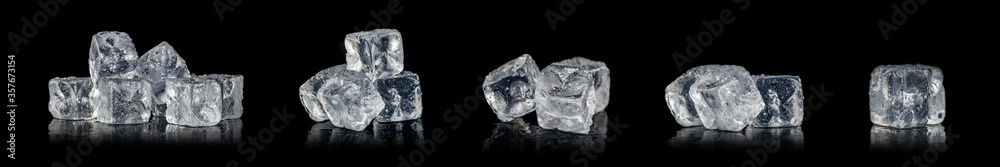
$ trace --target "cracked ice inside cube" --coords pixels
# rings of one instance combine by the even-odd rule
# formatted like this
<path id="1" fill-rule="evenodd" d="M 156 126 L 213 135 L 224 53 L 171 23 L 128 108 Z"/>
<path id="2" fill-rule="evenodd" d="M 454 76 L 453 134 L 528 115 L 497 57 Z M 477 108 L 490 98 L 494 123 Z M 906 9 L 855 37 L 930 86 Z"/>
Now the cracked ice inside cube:
<path id="1" fill-rule="evenodd" d="M 154 100 L 156 104 L 156 108 L 153 113 L 154 116 L 163 116 L 166 109 L 165 81 L 164 80 L 168 78 L 190 78 L 191 76 L 184 59 L 179 56 L 172 46 L 165 42 L 161 42 L 161 43 L 149 50 L 139 58 L 137 70 L 140 76 L 149 81 L 152 86 L 153 92 L 156 97 Z"/>
<path id="2" fill-rule="evenodd" d="M 525 54 L 502 65 L 488 74 L 483 84 L 483 88 L 484 94 L 489 105 L 500 120 L 506 122 L 525 115 L 535 110 L 535 94 L 536 84 L 535 79 L 540 72 L 538 67 L 530 55 Z"/>
<path id="3" fill-rule="evenodd" d="M 107 31 L 96 33 L 92 38 L 88 62 L 89 66 L 89 71 L 91 79 L 96 83 L 98 79 L 106 77 L 132 78 L 139 74 L 134 70 L 138 59 L 136 49 L 129 35 L 123 32 Z"/>
<path id="4" fill-rule="evenodd" d="M 754 81 L 747 70 L 740 66 L 728 65 L 704 65 L 690 69 L 697 71 L 704 71 L 691 86 L 688 93 L 701 120 L 704 126 L 709 129 L 716 129 L 730 131 L 740 131 L 750 124 L 753 119 L 757 116 L 764 107 L 763 101 Z"/>
<path id="5" fill-rule="evenodd" d="M 362 72 L 369 76 L 371 80 L 390 76 L 402 72 L 404 65 L 403 45 L 400 33 L 396 30 L 392 29 L 375 29 L 375 30 L 351 33 L 345 36 L 344 41 L 345 47 L 347 52 L 346 57 L 348 69 Z"/>
<path id="6" fill-rule="evenodd" d="M 92 91 L 91 96 L 95 111 L 94 114 L 98 122 L 113 124 L 135 124 L 144 123 L 148 121 L 153 109 L 153 98 L 154 98 L 150 84 L 146 81 L 142 79 L 108 78 L 100 78 L 96 85 L 96 91 Z"/>
<path id="7" fill-rule="evenodd" d="M 801 124 L 803 117 L 803 98 L 801 81 L 799 77 L 795 76 L 769 76 L 761 75 L 759 76 L 753 76 L 762 99 L 765 104 L 764 108 L 755 118 L 752 125 L 756 127 L 780 127 L 797 126 Z"/>
<path id="8" fill-rule="evenodd" d="M 385 106 L 376 119 L 379 122 L 393 122 L 417 119 L 421 117 L 422 111 L 422 91 L 420 87 L 420 81 L 418 75 L 409 71 L 404 71 L 400 73 L 383 79 L 378 79 L 375 83 L 377 89 L 384 102 Z"/>
<path id="9" fill-rule="evenodd" d="M 316 92 L 317 98 L 321 104 L 323 109 L 329 118 L 331 123 L 337 126 L 357 131 L 364 130 L 379 113 L 384 109 L 385 105 L 383 100 L 372 81 L 363 73 L 342 68 L 335 68 L 327 80 L 320 89 Z"/>
<path id="10" fill-rule="evenodd" d="M 945 90 L 943 84 L 943 74 L 939 67 L 918 64 L 916 65 L 885 65 L 877 67 L 871 74 L 870 87 L 870 117 L 873 124 L 898 128 L 920 127 L 929 124 L 940 124 L 945 117 Z"/>
<path id="11" fill-rule="evenodd" d="M 173 124 L 192 126 L 210 126 L 218 124 L 222 120 L 220 108 L 221 100 L 221 87 L 216 81 L 208 79 L 198 78 L 169 78 L 165 80 L 166 84 L 167 104 L 168 106 L 165 114 L 167 122 Z"/>
<path id="12" fill-rule="evenodd" d="M 243 93 L 244 77 L 240 75 L 216 74 L 202 75 L 201 77 L 215 81 L 220 85 L 222 98 L 221 101 L 220 108 L 222 115 L 222 119 L 233 119 L 240 118 L 243 113 L 243 104 L 242 106 Z"/>
<path id="13" fill-rule="evenodd" d="M 537 81 L 537 86 L 535 92 L 537 117 L 539 125 L 546 129 L 557 129 L 575 133 L 586 134 L 590 129 L 593 115 L 607 106 L 609 101 L 610 77 L 609 70 L 604 62 L 593 61 L 579 56 L 569 59 L 554 63 L 542 69 Z"/>
<path id="14" fill-rule="evenodd" d="M 75 120 L 90 119 L 94 117 L 91 99 L 89 96 L 93 87 L 93 81 L 86 77 L 72 77 L 58 78 L 58 77 L 50 80 L 48 83 L 49 96 L 48 109 L 52 116 L 59 119 Z"/>

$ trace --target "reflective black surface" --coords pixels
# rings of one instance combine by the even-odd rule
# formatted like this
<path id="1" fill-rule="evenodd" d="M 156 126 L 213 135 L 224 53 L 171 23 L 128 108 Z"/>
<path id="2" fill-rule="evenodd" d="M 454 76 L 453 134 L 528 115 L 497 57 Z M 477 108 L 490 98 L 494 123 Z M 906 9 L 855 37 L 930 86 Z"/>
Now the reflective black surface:
<path id="1" fill-rule="evenodd" d="M 52 119 L 48 127 L 49 139 L 49 144 L 53 146 L 64 145 L 70 145 L 85 141 L 89 142 L 95 145 L 126 146 L 161 147 L 181 146 L 186 147 L 221 147 L 225 146 L 232 147 L 241 142 L 243 124 L 241 119 L 223 120 L 215 126 L 197 127 L 169 124 L 164 117 L 152 117 L 149 122 L 141 124 L 109 124 L 86 120 L 70 120 Z"/>

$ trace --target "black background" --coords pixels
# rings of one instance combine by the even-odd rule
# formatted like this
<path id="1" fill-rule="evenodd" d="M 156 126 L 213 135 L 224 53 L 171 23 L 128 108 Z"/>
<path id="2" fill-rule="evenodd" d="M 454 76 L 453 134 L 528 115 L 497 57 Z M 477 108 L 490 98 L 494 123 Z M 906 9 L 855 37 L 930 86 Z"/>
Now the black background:
<path id="1" fill-rule="evenodd" d="M 741 12 L 741 4 L 728 1 L 630 2 L 588 1 L 573 5 L 574 10 L 553 30 L 546 18 L 545 11 L 560 12 L 560 5 L 571 1 L 401 1 L 401 10 L 382 27 L 398 29 L 404 37 L 405 69 L 420 74 L 423 92 L 423 123 L 426 141 L 431 139 L 433 129 L 443 129 L 448 136 L 419 166 L 582 166 L 572 152 L 579 150 L 508 152 L 484 151 L 484 140 L 490 136 L 497 120 L 485 100 L 469 103 L 478 105 L 456 130 L 445 112 L 482 90 L 480 78 L 498 66 L 525 53 L 532 55 L 540 67 L 578 55 L 607 63 L 613 83 L 608 117 L 628 126 L 619 132 L 608 131 L 615 139 L 586 164 L 593 166 L 631 165 L 676 166 L 738 166 L 752 157 L 745 152 L 758 148 L 704 150 L 675 148 L 666 142 L 682 128 L 673 119 L 663 98 L 663 88 L 680 74 L 670 53 L 683 51 L 687 38 L 707 30 L 701 21 L 718 19 L 721 9 L 731 9 L 736 19 L 684 69 L 707 64 L 739 64 L 754 74 L 800 75 L 806 97 L 815 96 L 811 86 L 834 93 L 817 109 L 812 109 L 802 126 L 805 146 L 803 152 L 772 152 L 761 166 L 838 165 L 896 166 L 923 155 L 923 150 L 874 153 L 869 148 L 871 125 L 868 116 L 867 89 L 870 71 L 879 65 L 922 63 L 942 68 L 948 93 L 948 115 L 943 125 L 960 137 L 930 165 L 945 166 L 980 164 L 995 156 L 996 145 L 979 141 L 989 141 L 990 119 L 991 77 L 995 71 L 985 66 L 996 55 L 991 13 L 983 4 L 951 1 L 928 1 L 885 41 L 876 23 L 880 19 L 889 21 L 893 4 L 900 5 L 904 1 L 753 1 Z M 17 55 L 17 160 L 4 159 L 19 166 L 39 166 L 66 162 L 66 146 L 76 146 L 72 143 L 48 143 L 47 126 L 53 117 L 47 112 L 46 82 L 52 77 L 87 76 L 87 59 L 90 37 L 100 31 L 121 31 L 129 34 L 141 54 L 162 41 L 168 41 L 186 61 L 194 74 L 242 74 L 245 78 L 243 142 L 267 127 L 276 107 L 298 116 L 249 162 L 234 148 L 99 145 L 80 161 L 82 166 L 115 165 L 177 165 L 222 166 L 235 159 L 242 166 L 287 165 L 351 165 L 398 166 L 398 156 L 407 157 L 416 147 L 396 147 L 374 150 L 359 145 L 327 150 L 304 147 L 307 132 L 315 123 L 307 117 L 297 95 L 297 88 L 317 71 L 345 62 L 341 48 L 343 36 L 378 20 L 369 13 L 387 9 L 387 1 L 349 2 L 278 2 L 242 1 L 220 19 L 212 1 L 192 2 L 158 1 L 91 2 L 73 1 L 63 5 L 17 52 L 5 44 L 3 53 Z M 42 10 L 35 1 L 5 2 L 4 31 L 21 35 L 22 19 Z M 534 113 L 524 117 L 533 123 Z"/>

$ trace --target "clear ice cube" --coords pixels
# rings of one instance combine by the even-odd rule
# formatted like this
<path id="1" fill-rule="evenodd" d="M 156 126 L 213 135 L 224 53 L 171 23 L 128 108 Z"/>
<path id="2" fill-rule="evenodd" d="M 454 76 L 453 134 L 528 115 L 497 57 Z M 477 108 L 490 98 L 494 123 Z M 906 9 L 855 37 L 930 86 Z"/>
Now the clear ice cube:
<path id="1" fill-rule="evenodd" d="M 342 64 L 336 66 L 330 67 L 319 72 L 309 79 L 299 87 L 299 94 L 300 100 L 307 111 L 310 118 L 315 121 L 318 122 L 324 121 L 329 119 L 320 102 L 318 98 L 317 93 L 327 81 L 332 75 L 333 77 L 335 71 L 341 71 L 346 70 L 346 64 Z"/>
<path id="2" fill-rule="evenodd" d="M 535 94 L 536 102 L 537 119 L 540 126 L 545 129 L 558 129 L 564 131 L 583 134 L 587 134 L 593 121 L 591 119 L 595 113 L 603 110 L 608 105 L 610 84 L 609 70 L 604 62 L 593 61 L 579 56 L 569 59 L 554 63 L 542 69 L 540 75 L 536 81 L 537 83 Z"/>
<path id="3" fill-rule="evenodd" d="M 898 128 L 920 127 L 929 124 L 939 124 L 945 119 L 945 90 L 943 84 L 943 74 L 939 67 L 918 64 L 916 65 L 883 65 L 876 68 L 871 74 L 870 87 L 870 117 L 873 124 Z"/>
<path id="4" fill-rule="evenodd" d="M 242 103 L 243 95 L 244 77 L 241 75 L 214 74 L 213 74 L 199 76 L 204 78 L 216 81 L 221 87 L 222 91 L 221 95 L 222 99 L 220 106 L 222 117 L 222 119 L 236 119 L 241 117 L 243 113 L 243 107 Z"/>
<path id="5" fill-rule="evenodd" d="M 803 107 L 804 101 L 801 81 L 799 77 L 795 76 L 772 76 L 760 75 L 753 77 L 756 83 L 757 88 L 760 92 L 762 99 L 765 104 L 764 108 L 756 117 L 752 125 L 756 127 L 785 127 L 801 125 L 803 117 Z"/>
<path id="6" fill-rule="evenodd" d="M 134 79 L 118 78 L 99 78 L 96 87 L 96 91 L 92 91 L 91 96 L 95 111 L 94 114 L 98 122 L 113 124 L 136 124 L 148 122 L 153 108 L 153 94 L 150 83 L 142 79 L 132 78 Z"/>
<path id="7" fill-rule="evenodd" d="M 218 124 L 222 120 L 220 108 L 221 101 L 221 87 L 217 82 L 213 80 L 196 77 L 197 78 L 169 78 L 165 80 L 166 85 L 167 107 L 165 115 L 168 123 L 189 126 L 210 126 Z"/>
<path id="8" fill-rule="evenodd" d="M 707 71 L 706 68 L 692 68 L 677 78 L 666 87 L 665 92 L 665 99 L 672 114 L 675 118 L 676 122 L 681 125 L 687 127 L 702 125 L 703 124 L 698 114 L 690 95 L 691 85 L 695 83 L 699 77 L 704 76 Z"/>
<path id="9" fill-rule="evenodd" d="M 753 119 L 757 116 L 764 107 L 761 95 L 748 71 L 741 66 L 727 65 L 702 65 L 691 70 L 704 70 L 705 72 L 697 78 L 695 82 L 691 85 L 691 89 L 688 93 L 703 124 L 708 129 L 716 129 L 730 131 L 740 131 L 750 124 Z"/>
<path id="10" fill-rule="evenodd" d="M 376 119 L 379 122 L 393 122 L 411 120 L 420 118 L 422 113 L 422 91 L 420 87 L 420 80 L 417 74 L 408 71 L 404 71 L 399 74 L 376 80 L 375 84 L 378 91 L 384 102 L 385 106 Z"/>
<path id="11" fill-rule="evenodd" d="M 525 54 L 502 65 L 491 72 L 486 76 L 482 87 L 487 101 L 493 111 L 501 121 L 508 122 L 514 119 L 535 111 L 535 90 L 537 85 L 535 80 L 540 72 L 538 67 L 530 55 Z"/>
<path id="12" fill-rule="evenodd" d="M 153 87 L 153 91 L 155 96 L 156 109 L 153 113 L 154 116 L 163 116 L 166 109 L 165 80 L 167 78 L 190 78 L 191 76 L 184 59 L 180 57 L 171 45 L 164 41 L 155 46 L 140 57 L 137 64 L 138 65 L 137 69 L 139 77 L 141 77 L 149 81 Z"/>
<path id="13" fill-rule="evenodd" d="M 132 78 L 137 76 L 136 65 L 138 58 L 134 45 L 129 35 L 123 32 L 109 31 L 104 31 L 96 34 L 92 37 L 89 56 L 88 60 L 90 76 L 94 83 L 98 83 L 98 79 L 105 77 Z"/>
<path id="14" fill-rule="evenodd" d="M 399 31 L 392 29 L 375 29 L 375 30 L 352 33 L 345 36 L 344 41 L 345 47 L 347 51 L 346 57 L 347 63 L 347 69 L 364 72 L 372 80 L 390 76 L 399 73 L 403 71 L 404 63 L 403 43 Z"/>
<path id="15" fill-rule="evenodd" d="M 364 130 L 371 122 L 384 108 L 385 103 L 376 88 L 374 83 L 363 73 L 342 68 L 335 68 L 341 66 L 336 66 L 327 80 L 320 89 L 316 92 L 317 98 L 321 104 L 323 109 L 329 118 L 331 123 L 337 126 L 357 131 Z"/>
<path id="16" fill-rule="evenodd" d="M 61 78 L 57 77 L 51 79 L 48 83 L 49 96 L 48 109 L 52 116 L 59 119 L 77 120 L 90 119 L 94 118 L 92 102 L 89 96 L 93 88 L 93 81 L 87 77 L 69 77 Z"/>

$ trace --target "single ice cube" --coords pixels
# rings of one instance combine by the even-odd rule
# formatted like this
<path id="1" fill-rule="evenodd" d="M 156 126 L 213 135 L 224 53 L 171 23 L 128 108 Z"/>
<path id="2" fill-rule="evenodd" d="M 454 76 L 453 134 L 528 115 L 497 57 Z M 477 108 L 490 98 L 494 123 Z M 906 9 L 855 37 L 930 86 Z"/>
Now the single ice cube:
<path id="1" fill-rule="evenodd" d="M 665 92 L 665 99 L 672 114 L 675 118 L 676 122 L 681 125 L 687 127 L 702 125 L 703 124 L 699 115 L 690 96 L 691 85 L 700 77 L 704 76 L 706 72 L 705 68 L 692 68 L 677 78 L 666 87 Z"/>
<path id="2" fill-rule="evenodd" d="M 384 102 L 385 106 L 376 119 L 379 122 L 392 122 L 419 119 L 422 113 L 422 92 L 418 75 L 409 71 L 404 71 L 398 74 L 381 79 L 376 80 L 375 84 L 378 91 Z"/>
<path id="3" fill-rule="evenodd" d="M 319 100 L 331 123 L 337 126 L 357 131 L 364 130 L 379 113 L 384 109 L 385 105 L 383 100 L 372 81 L 367 76 L 360 72 L 339 68 L 335 68 L 330 77 L 316 93 Z"/>
<path id="4" fill-rule="evenodd" d="M 404 63 L 403 43 L 399 31 L 392 29 L 374 29 L 376 30 L 357 32 L 345 35 L 344 42 L 347 53 L 346 55 L 347 69 L 363 72 L 370 77 L 370 80 L 386 77 L 399 73 L 403 71 Z"/>
<path id="5" fill-rule="evenodd" d="M 88 62 L 90 76 L 94 83 L 98 83 L 98 79 L 106 77 L 129 78 L 137 77 L 136 66 L 138 58 L 134 45 L 129 35 L 123 32 L 109 31 L 104 31 L 96 34 L 92 37 Z"/>
<path id="6" fill-rule="evenodd" d="M 222 92 L 221 94 L 222 98 L 220 109 L 222 114 L 222 119 L 236 119 L 241 117 L 243 113 L 243 107 L 242 103 L 243 95 L 244 77 L 241 75 L 214 74 L 213 74 L 199 76 L 207 79 L 214 80 L 221 86 Z"/>
<path id="7" fill-rule="evenodd" d="M 310 118 L 315 121 L 318 122 L 324 121 L 329 119 L 320 102 L 317 97 L 317 93 L 320 88 L 324 85 L 331 76 L 333 76 L 335 71 L 341 71 L 345 70 L 346 65 L 342 64 L 336 66 L 330 67 L 319 72 L 309 79 L 299 87 L 299 93 L 300 99 Z"/>
<path id="8" fill-rule="evenodd" d="M 96 91 L 92 91 L 91 96 L 94 107 L 96 121 L 104 123 L 115 124 L 138 124 L 147 122 L 150 118 L 153 107 L 153 93 L 149 82 L 145 80 L 136 78 L 131 79 L 119 78 L 100 78 L 96 84 Z"/>
<path id="9" fill-rule="evenodd" d="M 758 76 L 753 76 L 757 87 L 761 94 L 765 107 L 756 117 L 752 125 L 756 127 L 782 127 L 797 126 L 801 125 L 804 116 L 803 109 L 804 100 L 802 91 L 802 87 L 800 78 L 796 76 L 772 76 L 760 75 Z"/>
<path id="10" fill-rule="evenodd" d="M 222 120 L 220 108 L 221 102 L 221 86 L 215 81 L 198 77 L 193 78 L 170 78 L 166 79 L 167 110 L 165 114 L 167 123 L 190 126 L 210 126 L 218 124 Z"/>
<path id="11" fill-rule="evenodd" d="M 154 116 L 163 116 L 166 109 L 165 80 L 167 78 L 190 78 L 191 76 L 184 59 L 180 57 L 171 45 L 164 41 L 159 44 L 148 51 L 140 57 L 137 64 L 139 76 L 149 81 L 153 87 L 153 91 L 155 96 L 156 108 L 153 113 Z"/>
<path id="12" fill-rule="evenodd" d="M 93 81 L 86 77 L 69 77 L 61 78 L 57 77 L 51 79 L 48 83 L 49 96 L 48 109 L 52 116 L 59 119 L 77 120 L 90 119 L 94 118 L 92 102 L 89 96 L 93 88 Z"/>
<path id="13" fill-rule="evenodd" d="M 870 118 L 874 124 L 899 128 L 919 127 L 929 124 L 939 124 L 945 119 L 945 90 L 943 84 L 943 75 L 939 67 L 918 64 L 916 65 L 883 65 L 876 68 L 871 75 L 869 95 L 870 95 Z"/>
<path id="14" fill-rule="evenodd" d="M 537 85 L 535 80 L 540 72 L 538 67 L 530 55 L 525 54 L 502 65 L 487 75 L 482 87 L 487 101 L 493 111 L 501 121 L 507 122 L 535 111 L 535 90 Z"/>
<path id="15" fill-rule="evenodd" d="M 593 115 L 607 106 L 609 101 L 610 77 L 609 70 L 604 62 L 593 61 L 579 56 L 569 59 L 554 63 L 544 68 L 536 81 L 537 85 L 535 92 L 537 117 L 540 127 L 547 129 L 557 129 L 574 133 L 587 134 L 590 130 Z"/>
<path id="16" fill-rule="evenodd" d="M 764 107 L 761 95 L 748 71 L 741 66 L 729 65 L 702 65 L 691 70 L 705 71 L 691 86 L 689 93 L 690 98 L 693 102 L 696 110 L 703 123 L 707 129 L 716 129 L 730 131 L 740 131 L 750 124 L 753 119 L 757 116 Z"/>

